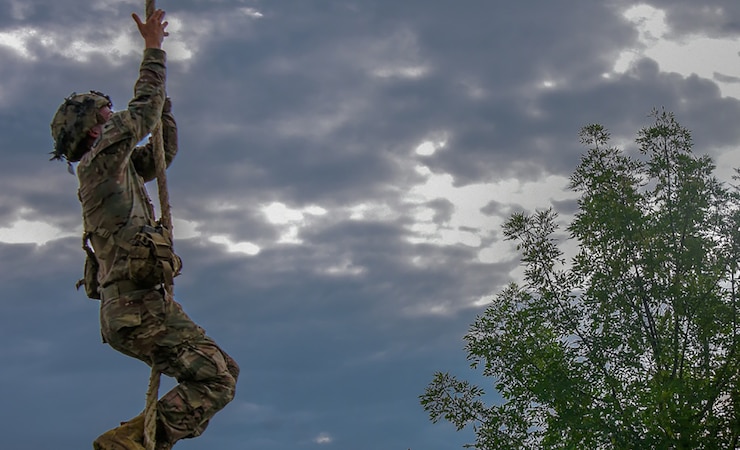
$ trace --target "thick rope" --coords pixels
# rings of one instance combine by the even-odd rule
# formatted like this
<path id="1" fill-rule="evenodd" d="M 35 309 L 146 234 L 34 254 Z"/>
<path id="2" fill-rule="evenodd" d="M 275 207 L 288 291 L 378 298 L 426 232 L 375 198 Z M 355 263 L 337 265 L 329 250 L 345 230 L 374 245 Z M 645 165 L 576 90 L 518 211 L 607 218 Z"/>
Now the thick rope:
<path id="1" fill-rule="evenodd" d="M 172 221 L 166 175 L 166 167 L 161 126 L 161 122 L 158 122 L 152 133 L 151 139 L 154 150 L 155 164 L 159 200 L 161 212 L 160 224 L 172 232 Z M 144 411 L 144 446 L 146 450 L 155 450 L 156 444 L 157 416 L 157 407 L 161 375 L 152 361 L 152 365 L 148 388 L 146 394 L 146 405 Z M 147 19 L 156 11 L 155 0 L 146 0 L 145 13 Z M 172 290 L 172 286 L 165 286 L 165 295 L 169 295 Z"/>
<path id="2" fill-rule="evenodd" d="M 153 131 L 151 138 L 155 151 L 155 168 L 157 176 L 157 183 L 161 213 L 160 223 L 172 232 L 172 223 L 171 208 L 169 202 L 169 195 L 167 186 L 166 167 L 165 154 L 164 154 L 161 122 L 158 122 Z M 147 19 L 155 10 L 155 0 L 146 0 L 146 11 Z"/>
<path id="3" fill-rule="evenodd" d="M 161 376 L 160 372 L 155 367 L 152 363 L 148 389 L 146 393 L 146 405 L 144 411 L 144 432 L 143 436 L 144 446 L 146 450 L 155 450 L 156 444 L 157 416 L 158 395 Z"/>

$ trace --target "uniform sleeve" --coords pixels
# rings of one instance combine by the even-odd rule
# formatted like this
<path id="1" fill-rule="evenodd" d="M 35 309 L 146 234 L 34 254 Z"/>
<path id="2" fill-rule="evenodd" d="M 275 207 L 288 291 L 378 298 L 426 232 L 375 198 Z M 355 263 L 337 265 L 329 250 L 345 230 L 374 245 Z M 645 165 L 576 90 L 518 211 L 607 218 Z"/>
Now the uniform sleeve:
<path id="1" fill-rule="evenodd" d="M 141 64 L 139 77 L 134 87 L 134 96 L 128 105 L 127 111 L 131 121 L 132 129 L 136 141 L 140 140 L 150 133 L 160 118 L 165 100 L 166 62 L 166 54 L 162 49 L 148 48 L 144 50 L 143 60 Z"/>
<path id="2" fill-rule="evenodd" d="M 166 70 L 166 53 L 160 49 L 146 48 L 144 53 L 139 76 L 134 87 L 134 96 L 126 109 L 115 113 L 104 129 L 103 136 L 90 158 L 105 158 L 107 170 L 119 175 L 127 170 L 130 158 L 138 173 L 148 181 L 155 178 L 156 174 L 151 143 L 141 147 L 134 146 L 152 131 L 158 120 L 162 119 L 163 139 L 166 152 L 165 158 L 168 166 L 177 151 L 177 134 L 176 125 L 171 113 L 165 92 Z"/>
<path id="3" fill-rule="evenodd" d="M 178 144 L 177 127 L 176 122 L 170 108 L 170 101 L 166 100 L 161 117 L 162 132 L 166 166 L 169 167 L 178 150 Z M 152 142 L 150 139 L 147 144 L 143 146 L 135 148 L 131 157 L 137 172 L 146 182 L 153 180 L 156 176 L 155 156 Z"/>

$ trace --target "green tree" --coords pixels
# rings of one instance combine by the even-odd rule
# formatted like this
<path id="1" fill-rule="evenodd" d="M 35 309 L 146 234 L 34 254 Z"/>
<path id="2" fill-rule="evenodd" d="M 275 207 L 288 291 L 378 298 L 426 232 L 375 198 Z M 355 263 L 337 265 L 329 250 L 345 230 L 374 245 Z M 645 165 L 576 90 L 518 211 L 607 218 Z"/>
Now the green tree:
<path id="1" fill-rule="evenodd" d="M 557 214 L 552 210 L 513 214 L 504 225 L 505 238 L 516 241 L 525 270 L 522 285 L 511 283 L 472 324 L 465 338 L 470 366 L 489 378 L 503 400 L 487 406 L 484 389 L 445 373 L 437 373 L 420 398 L 433 423 L 445 418 L 459 428 L 472 427 L 477 441 L 467 446 L 482 449 L 740 449 L 740 377 L 738 288 L 740 243 L 740 196 L 738 189 L 718 181 L 713 175 L 715 167 L 710 157 L 693 155 L 691 135 L 668 111 L 654 111 L 654 123 L 638 132 L 639 155 L 630 156 L 609 145 L 609 133 L 600 125 L 588 125 L 580 132 L 581 143 L 589 147 L 571 178 L 571 188 L 580 194 L 578 211 L 567 230 L 578 254 L 566 262 L 557 234 Z"/>

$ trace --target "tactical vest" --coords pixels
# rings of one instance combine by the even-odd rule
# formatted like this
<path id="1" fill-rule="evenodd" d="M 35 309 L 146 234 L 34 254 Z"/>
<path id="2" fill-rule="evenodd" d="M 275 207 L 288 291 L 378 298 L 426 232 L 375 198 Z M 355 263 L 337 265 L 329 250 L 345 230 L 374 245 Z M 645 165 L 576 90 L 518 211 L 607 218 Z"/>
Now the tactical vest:
<path id="1" fill-rule="evenodd" d="M 116 228 L 111 220 L 117 218 L 121 220 L 122 211 L 105 211 L 104 198 L 99 198 L 99 203 L 83 217 L 84 231 L 82 238 L 82 247 L 86 253 L 86 258 L 83 278 L 77 282 L 76 287 L 84 285 L 87 296 L 92 299 L 100 299 L 102 293 L 107 292 L 106 296 L 116 296 L 126 291 L 152 288 L 162 284 L 170 287 L 173 283 L 173 278 L 180 273 L 182 265 L 181 259 L 173 252 L 171 231 L 153 220 L 154 212 L 142 179 L 136 172 L 133 163 L 129 160 L 124 189 L 116 193 L 123 198 L 131 198 L 130 210 L 125 214 L 125 224 Z M 110 273 L 116 264 L 122 264 L 125 259 L 127 279 L 116 279 L 101 286 L 100 279 Z M 95 195 L 101 197 L 100 192 L 85 192 L 81 189 L 79 195 L 82 202 L 85 195 Z M 107 274 L 100 274 L 101 260 L 106 262 Z M 92 240 L 95 251 L 88 245 Z"/>

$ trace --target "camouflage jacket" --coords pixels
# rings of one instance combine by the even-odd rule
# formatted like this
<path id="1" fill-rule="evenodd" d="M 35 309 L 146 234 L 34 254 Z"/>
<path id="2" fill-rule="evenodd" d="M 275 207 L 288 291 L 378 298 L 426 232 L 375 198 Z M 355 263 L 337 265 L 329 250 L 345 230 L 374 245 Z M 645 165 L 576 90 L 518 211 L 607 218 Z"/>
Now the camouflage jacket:
<path id="1" fill-rule="evenodd" d="M 102 136 L 93 149 L 84 155 L 77 166 L 79 185 L 78 195 L 82 206 L 84 232 L 91 234 L 91 241 L 99 263 L 98 280 L 101 287 L 128 278 L 125 252 L 121 247 L 110 245 L 110 237 L 125 238 L 127 231 L 154 224 L 154 212 L 144 184 L 156 177 L 153 146 L 151 142 L 143 146 L 136 146 L 154 127 L 161 116 L 165 159 L 168 167 L 177 152 L 177 129 L 165 92 L 166 70 L 166 53 L 158 49 L 145 49 L 140 74 L 134 88 L 134 96 L 126 109 L 115 113 L 104 126 Z"/>

